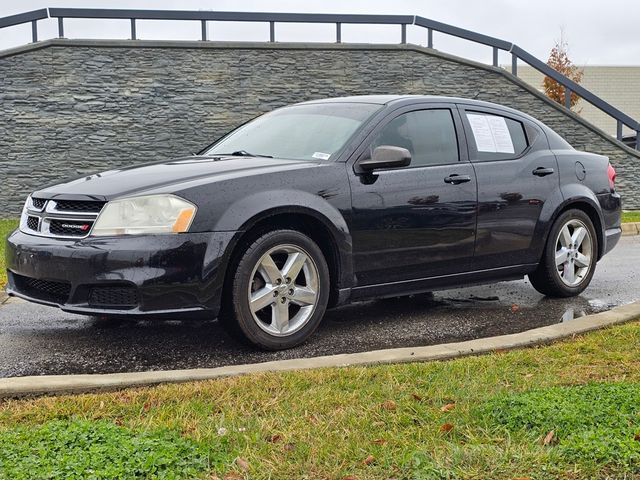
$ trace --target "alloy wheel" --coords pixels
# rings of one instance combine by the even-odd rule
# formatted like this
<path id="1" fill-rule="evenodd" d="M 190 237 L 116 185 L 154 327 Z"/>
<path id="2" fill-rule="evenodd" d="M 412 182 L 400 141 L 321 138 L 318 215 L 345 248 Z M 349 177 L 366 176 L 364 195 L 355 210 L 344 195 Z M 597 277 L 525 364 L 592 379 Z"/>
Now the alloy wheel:
<path id="1" fill-rule="evenodd" d="M 279 245 L 267 251 L 258 261 L 252 271 L 248 294 L 249 308 L 254 320 L 259 327 L 270 335 L 281 337 L 291 335 L 299 330 L 307 323 L 314 313 L 319 296 L 319 276 L 317 267 L 311 256 L 301 248 L 295 245 Z"/>
<path id="2" fill-rule="evenodd" d="M 574 287 L 580 284 L 588 274 L 593 260 L 593 240 L 588 228 L 582 221 L 575 219 L 571 219 L 561 228 L 556 241 L 555 263 L 558 274 L 563 283 L 568 286 Z"/>

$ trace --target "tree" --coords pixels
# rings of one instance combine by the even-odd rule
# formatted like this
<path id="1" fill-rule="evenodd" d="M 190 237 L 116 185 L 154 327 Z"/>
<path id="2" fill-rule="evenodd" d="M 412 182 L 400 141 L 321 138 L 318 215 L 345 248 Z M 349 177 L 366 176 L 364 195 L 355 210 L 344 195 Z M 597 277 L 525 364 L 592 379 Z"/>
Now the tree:
<path id="1" fill-rule="evenodd" d="M 550 67 L 577 83 L 580 83 L 584 74 L 584 70 L 574 65 L 568 56 L 568 44 L 561 35 L 560 41 L 556 41 L 555 45 L 552 49 L 547 63 Z M 552 78 L 545 76 L 543 83 L 544 90 L 547 97 L 562 105 L 566 105 L 565 100 L 566 91 L 565 87 Z M 580 98 L 575 92 L 571 92 L 570 105 L 572 109 L 578 102 Z"/>

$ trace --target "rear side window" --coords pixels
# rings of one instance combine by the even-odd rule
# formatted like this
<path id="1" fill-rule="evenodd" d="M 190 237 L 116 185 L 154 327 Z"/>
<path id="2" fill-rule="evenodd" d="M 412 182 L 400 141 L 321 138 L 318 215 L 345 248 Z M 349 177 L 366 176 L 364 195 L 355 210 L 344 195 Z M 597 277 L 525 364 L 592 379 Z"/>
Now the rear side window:
<path id="1" fill-rule="evenodd" d="M 516 120 L 498 115 L 489 114 L 482 112 L 469 112 L 466 113 L 477 153 L 476 159 L 480 160 L 491 160 L 508 159 L 516 157 L 522 154 L 528 148 L 528 142 L 523 123 Z"/>
<path id="2" fill-rule="evenodd" d="M 385 126 L 372 143 L 371 150 L 382 145 L 396 146 L 405 148 L 411 152 L 412 160 L 409 168 L 414 167 L 455 163 L 459 161 L 459 156 L 456 132 L 452 115 L 450 109 L 429 109 L 409 112 L 398 116 Z"/>

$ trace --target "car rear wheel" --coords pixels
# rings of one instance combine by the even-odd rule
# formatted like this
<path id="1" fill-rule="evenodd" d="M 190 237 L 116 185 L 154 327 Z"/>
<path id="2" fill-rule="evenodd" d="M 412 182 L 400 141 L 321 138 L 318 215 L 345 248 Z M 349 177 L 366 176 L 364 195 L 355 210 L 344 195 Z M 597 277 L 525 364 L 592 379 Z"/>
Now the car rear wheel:
<path id="1" fill-rule="evenodd" d="M 293 230 L 278 230 L 264 234 L 248 246 L 237 262 L 230 289 L 231 303 L 228 307 L 226 322 L 234 331 L 255 345 L 268 350 L 277 350 L 291 348 L 305 341 L 317 328 L 326 310 L 330 287 L 328 266 L 320 248 L 308 236 Z"/>
<path id="2" fill-rule="evenodd" d="M 542 260 L 536 271 L 528 276 L 535 289 L 546 295 L 556 297 L 566 297 L 578 295 L 589 285 L 595 270 L 598 249 L 596 233 L 592 222 L 588 215 L 580 210 L 571 209 L 565 212 L 557 219 L 551 230 Z"/>

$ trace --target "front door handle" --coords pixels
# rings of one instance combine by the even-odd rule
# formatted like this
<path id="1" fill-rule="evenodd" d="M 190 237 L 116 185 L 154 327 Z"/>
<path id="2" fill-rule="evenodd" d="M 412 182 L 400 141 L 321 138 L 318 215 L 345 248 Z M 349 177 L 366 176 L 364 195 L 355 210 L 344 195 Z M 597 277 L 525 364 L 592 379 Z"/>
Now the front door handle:
<path id="1" fill-rule="evenodd" d="M 458 184 L 465 183 L 471 181 L 471 177 L 468 175 L 464 175 L 452 174 L 452 175 L 445 177 L 444 180 L 445 183 L 457 185 Z"/>
<path id="2" fill-rule="evenodd" d="M 542 177 L 553 174 L 555 169 L 551 168 L 539 167 L 532 171 L 532 174 L 538 176 Z"/>

